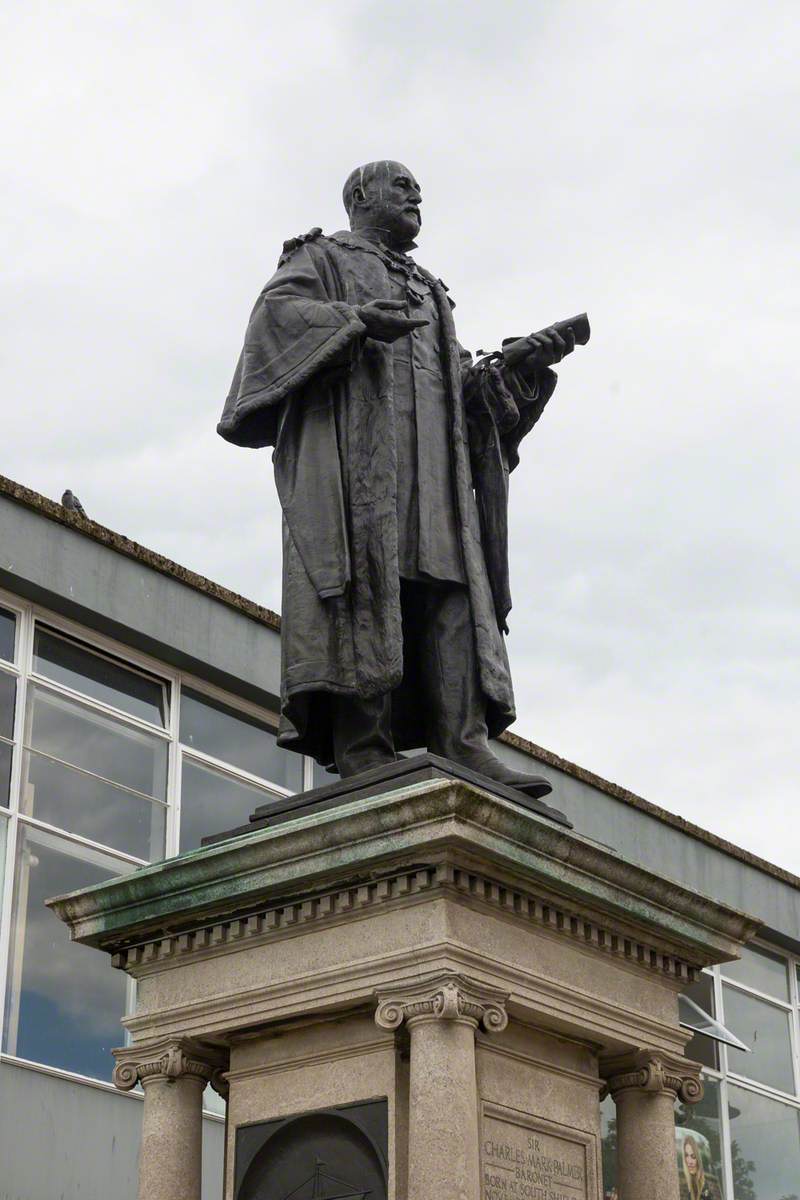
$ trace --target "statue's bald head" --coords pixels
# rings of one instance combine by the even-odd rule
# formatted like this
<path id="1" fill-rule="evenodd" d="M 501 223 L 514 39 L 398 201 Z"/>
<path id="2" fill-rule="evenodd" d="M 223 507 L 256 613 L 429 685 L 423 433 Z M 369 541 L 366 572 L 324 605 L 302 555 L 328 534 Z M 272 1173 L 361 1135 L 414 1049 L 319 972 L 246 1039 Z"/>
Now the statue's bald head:
<path id="1" fill-rule="evenodd" d="M 343 190 L 343 199 L 352 231 L 380 231 L 387 243 L 401 249 L 409 245 L 417 234 L 421 225 L 420 207 L 421 189 L 411 171 L 401 163 L 390 160 L 378 160 L 357 168 L 349 174 Z"/>

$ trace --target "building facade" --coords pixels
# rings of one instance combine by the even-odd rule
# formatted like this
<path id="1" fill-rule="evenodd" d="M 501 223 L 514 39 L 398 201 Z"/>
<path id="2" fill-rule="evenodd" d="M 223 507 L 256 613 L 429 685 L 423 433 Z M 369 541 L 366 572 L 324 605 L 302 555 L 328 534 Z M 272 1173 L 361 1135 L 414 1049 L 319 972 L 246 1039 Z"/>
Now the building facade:
<path id="1" fill-rule="evenodd" d="M 0 1130 L 0 1198 L 11 1200 L 135 1197 L 141 1097 L 112 1089 L 110 1048 L 123 1040 L 120 1019 L 135 1001 L 125 976 L 110 970 L 105 956 L 68 942 L 65 927 L 43 905 L 44 898 L 88 885 L 198 846 L 202 836 L 243 823 L 259 804 L 330 779 L 309 760 L 276 747 L 280 652 L 279 620 L 276 615 L 11 482 L 0 478 Z M 622 855 L 762 918 L 765 928 L 740 962 L 716 968 L 691 989 L 690 998 L 750 1047 L 749 1054 L 697 1033 L 686 1051 L 705 1065 L 706 1096 L 698 1108 L 676 1111 L 676 1148 L 681 1158 L 698 1154 L 709 1193 L 730 1200 L 794 1200 L 800 1197 L 800 879 L 521 739 L 507 735 L 497 752 L 525 769 L 545 768 L 555 787 L 553 800 L 581 833 L 612 846 Z M 204 1134 L 204 1197 L 221 1194 L 223 1113 L 218 1098 L 209 1091 Z M 613 1196 L 614 1105 L 604 1101 L 605 1191 Z M 687 1171 L 686 1195 L 697 1174 Z"/>

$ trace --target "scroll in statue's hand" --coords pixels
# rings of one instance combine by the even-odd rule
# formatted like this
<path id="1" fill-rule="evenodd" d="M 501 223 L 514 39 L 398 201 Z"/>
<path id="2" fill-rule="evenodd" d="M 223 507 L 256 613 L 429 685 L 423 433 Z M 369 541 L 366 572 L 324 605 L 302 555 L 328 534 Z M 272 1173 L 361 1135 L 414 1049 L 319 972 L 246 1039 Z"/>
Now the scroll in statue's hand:
<path id="1" fill-rule="evenodd" d="M 355 309 L 356 313 L 365 326 L 368 336 L 383 342 L 390 343 L 418 328 L 425 326 L 430 322 L 424 319 L 410 318 L 406 315 L 406 305 L 404 301 L 377 299 Z"/>
<path id="2" fill-rule="evenodd" d="M 560 321 L 543 330 L 518 339 L 506 339 L 503 343 L 501 354 L 506 366 L 523 369 L 549 367 L 558 363 L 578 345 L 586 345 L 590 336 L 590 328 L 588 318 L 585 313 L 564 321 Z"/>

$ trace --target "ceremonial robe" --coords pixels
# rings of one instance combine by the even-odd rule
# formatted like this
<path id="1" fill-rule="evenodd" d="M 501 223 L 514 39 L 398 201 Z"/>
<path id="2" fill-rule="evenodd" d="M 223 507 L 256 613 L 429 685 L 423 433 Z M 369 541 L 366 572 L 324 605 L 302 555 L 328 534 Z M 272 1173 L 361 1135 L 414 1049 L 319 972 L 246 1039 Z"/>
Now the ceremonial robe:
<path id="1" fill-rule="evenodd" d="M 337 694 L 369 697 L 396 690 L 394 744 L 398 750 L 426 744 L 421 706 L 405 697 L 398 550 L 398 496 L 393 347 L 368 337 L 356 309 L 370 300 L 395 298 L 386 250 L 349 231 L 325 237 L 316 231 L 287 243 L 277 271 L 257 299 L 218 432 L 231 443 L 253 447 L 273 446 L 275 478 L 283 513 L 282 679 L 280 744 L 332 764 L 330 697 Z M 483 376 L 477 388 L 469 355 L 458 345 L 446 286 L 426 273 L 439 318 L 439 361 L 448 410 L 454 504 L 489 734 L 494 737 L 514 720 L 514 698 L 503 635 L 509 605 L 507 553 L 507 478 L 517 460 L 517 444 L 539 416 L 556 382 L 548 370 L 529 379 L 505 378 L 521 414 L 511 430 L 501 428 Z"/>

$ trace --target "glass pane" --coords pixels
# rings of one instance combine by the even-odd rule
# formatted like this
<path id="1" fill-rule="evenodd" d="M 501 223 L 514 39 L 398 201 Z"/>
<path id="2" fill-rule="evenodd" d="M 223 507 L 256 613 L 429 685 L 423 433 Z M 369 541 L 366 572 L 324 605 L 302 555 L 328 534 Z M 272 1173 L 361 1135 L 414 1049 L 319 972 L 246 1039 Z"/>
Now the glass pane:
<path id="1" fill-rule="evenodd" d="M 16 618 L 14 613 L 0 607 L 0 658 L 9 661 L 14 661 Z"/>
<path id="2" fill-rule="evenodd" d="M 722 964 L 721 969 L 722 974 L 745 985 L 785 1001 L 789 1000 L 789 992 L 787 968 L 787 961 L 778 955 L 773 955 L 763 951 L 745 947 L 740 961 Z"/>
<path id="3" fill-rule="evenodd" d="M 617 1200 L 617 1170 L 616 1155 L 617 1151 L 616 1114 L 616 1106 L 611 1096 L 607 1096 L 600 1105 L 601 1127 L 602 1180 L 604 1200 Z"/>
<path id="4" fill-rule="evenodd" d="M 99 701 L 120 709 L 132 715 L 163 727 L 166 721 L 166 685 L 160 680 L 135 672 L 116 660 L 93 652 L 78 644 L 42 628 L 37 628 L 34 643 L 34 671 Z"/>
<path id="5" fill-rule="evenodd" d="M 794 1093 L 795 1089 L 793 1073 L 788 1012 L 725 985 L 723 992 L 723 1001 L 726 1025 L 752 1050 L 748 1053 L 727 1047 L 728 1070 L 788 1093 Z"/>
<path id="6" fill-rule="evenodd" d="M 717 1070 L 719 1063 L 719 1055 L 717 1043 L 705 1035 L 695 1034 L 687 1044 L 684 1052 L 687 1057 Z M 684 994 L 702 1009 L 711 1016 L 715 1017 L 715 1008 L 713 979 L 711 975 L 703 973 L 697 981 L 686 988 Z M 696 1025 L 693 1014 L 683 1012 L 679 999 L 679 1013 L 680 1019 Z"/>
<path id="7" fill-rule="evenodd" d="M 734 1200 L 789 1200 L 800 1195 L 800 1112 L 796 1109 L 729 1084 L 728 1094 L 734 1191 Z"/>
<path id="8" fill-rule="evenodd" d="M 315 761 L 313 764 L 313 781 L 312 786 L 316 788 L 330 784 L 339 780 L 340 776 L 335 770 L 331 771 L 321 766 Z"/>
<path id="9" fill-rule="evenodd" d="M 70 942 L 68 928 L 44 906 L 45 898 L 98 883 L 131 869 L 99 853 L 72 846 L 61 838 L 21 826 L 15 880 L 15 922 L 12 932 L 12 955 L 9 977 L 4 1046 L 8 1053 L 100 1079 L 109 1079 L 113 1065 L 110 1049 L 125 1042 L 120 1020 L 125 1011 L 126 975 L 111 968 L 106 954 Z"/>
<path id="10" fill-rule="evenodd" d="M 13 735 L 16 688 L 16 677 L 4 671 L 0 671 L 0 737 L 11 739 Z"/>
<path id="11" fill-rule="evenodd" d="M 301 791 L 303 763 L 301 755 L 278 748 L 274 730 L 258 720 L 189 689 L 183 689 L 181 698 L 180 731 L 181 740 L 184 744 L 293 791 Z"/>
<path id="12" fill-rule="evenodd" d="M 146 799 L 33 752 L 25 754 L 25 777 L 22 794 L 22 811 L 40 820 L 63 828 L 94 841 L 143 859 L 163 858 L 165 846 L 166 807 L 156 802 Z"/>
<path id="13" fill-rule="evenodd" d="M 0 740 L 0 805 L 9 807 L 10 801 L 10 782 L 13 750 L 10 744 Z"/>
<path id="14" fill-rule="evenodd" d="M 704 1098 L 696 1105 L 676 1104 L 675 1114 L 676 1130 L 676 1148 L 682 1200 L 687 1200 L 691 1197 L 702 1197 L 706 1200 L 723 1200 L 724 1190 L 722 1163 L 722 1143 L 719 1082 L 706 1078 Z"/>
<path id="15" fill-rule="evenodd" d="M 226 1103 L 218 1093 L 209 1084 L 205 1089 L 203 1095 L 203 1110 L 221 1116 L 225 1116 L 226 1112 Z"/>
<path id="16" fill-rule="evenodd" d="M 182 768 L 180 830 L 180 851 L 198 848 L 202 838 L 210 834 L 224 831 L 246 823 L 256 807 L 270 801 L 273 797 L 270 793 L 232 778 L 184 757 Z"/>
<path id="17" fill-rule="evenodd" d="M 166 786 L 167 744 L 164 739 L 135 728 L 73 700 L 38 688 L 32 688 L 30 695 L 32 710 L 28 718 L 29 742 L 32 747 L 117 783 L 160 799 L 165 799 Z"/>

